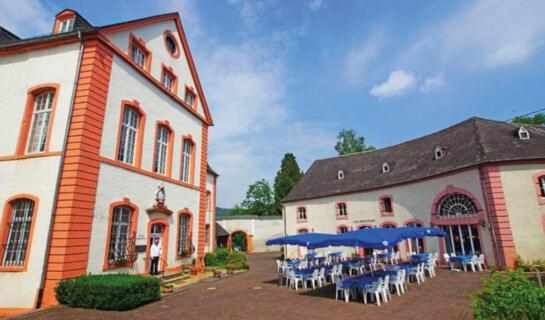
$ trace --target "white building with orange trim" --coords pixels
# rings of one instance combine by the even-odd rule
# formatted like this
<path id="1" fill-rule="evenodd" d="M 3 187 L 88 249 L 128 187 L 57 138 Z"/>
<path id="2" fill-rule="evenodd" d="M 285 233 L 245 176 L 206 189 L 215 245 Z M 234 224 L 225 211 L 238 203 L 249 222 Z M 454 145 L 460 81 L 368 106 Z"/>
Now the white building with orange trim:
<path id="1" fill-rule="evenodd" d="M 64 10 L 52 20 L 53 34 L 24 40 L 0 27 L 1 136 L 0 153 L 0 202 L 3 206 L 0 229 L 0 288 L 17 288 L 17 290 L 0 290 L 0 316 L 56 304 L 53 288 L 59 280 L 91 273 L 116 272 L 147 273 L 150 238 L 160 237 L 163 248 L 160 269 L 177 270 L 188 264 L 202 270 L 204 254 L 214 249 L 216 183 L 218 175 L 207 166 L 208 129 L 213 123 L 178 13 L 173 13 L 99 27 L 92 25 L 74 10 Z M 160 184 L 167 196 L 155 196 Z"/>
<path id="2" fill-rule="evenodd" d="M 290 235 L 305 232 L 338 233 L 370 227 L 433 226 L 442 228 L 449 236 L 445 239 L 412 240 L 397 246 L 401 252 L 425 250 L 435 252 L 462 255 L 483 253 L 489 265 L 514 267 L 517 254 L 524 259 L 545 258 L 545 126 L 525 126 L 477 118 L 472 118 L 453 126 L 420 138 L 374 151 L 354 154 L 315 161 L 292 191 L 283 199 L 286 234 Z M 290 247 L 287 256 L 296 256 L 305 252 L 300 248 Z M 363 248 L 359 254 L 370 253 Z M 343 249 L 349 254 L 355 249 Z"/>

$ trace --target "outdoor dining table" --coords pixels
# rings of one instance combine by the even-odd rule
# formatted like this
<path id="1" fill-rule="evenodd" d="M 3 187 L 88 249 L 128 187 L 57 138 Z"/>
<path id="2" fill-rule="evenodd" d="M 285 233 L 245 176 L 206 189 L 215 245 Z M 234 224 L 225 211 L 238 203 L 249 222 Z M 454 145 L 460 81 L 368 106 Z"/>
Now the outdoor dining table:
<path id="1" fill-rule="evenodd" d="M 344 279 L 342 282 L 343 287 L 348 288 L 362 288 L 366 285 L 370 284 L 376 281 L 381 277 L 377 275 L 371 275 L 370 273 L 366 273 L 364 274 Z"/>
<path id="2" fill-rule="evenodd" d="M 411 263 L 412 262 L 418 263 L 423 262 L 427 262 L 429 258 L 429 253 L 420 253 L 418 254 L 414 254 L 410 256 Z"/>
<path id="3" fill-rule="evenodd" d="M 466 266 L 467 262 L 471 260 L 474 257 L 471 255 L 462 255 L 458 256 L 454 256 L 448 257 L 452 267 L 452 264 L 457 263 L 461 264 L 463 270 L 466 271 L 467 271 Z"/>

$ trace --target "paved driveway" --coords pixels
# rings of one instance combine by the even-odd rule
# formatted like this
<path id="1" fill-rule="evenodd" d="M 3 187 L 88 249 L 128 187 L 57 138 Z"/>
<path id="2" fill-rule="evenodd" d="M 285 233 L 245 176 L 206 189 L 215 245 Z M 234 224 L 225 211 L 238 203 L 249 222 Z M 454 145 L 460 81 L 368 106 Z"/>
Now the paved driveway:
<path id="1" fill-rule="evenodd" d="M 334 286 L 330 285 L 314 290 L 301 290 L 297 292 L 277 285 L 274 254 L 253 254 L 249 256 L 250 271 L 218 281 L 206 283 L 202 282 L 192 286 L 189 290 L 169 296 L 156 303 L 151 304 L 126 312 L 111 312 L 60 307 L 25 316 L 25 319 L 125 319 L 137 320 L 152 319 L 325 319 L 392 319 L 461 319 L 472 318 L 466 293 L 479 288 L 479 273 L 465 273 L 440 270 L 438 277 L 427 281 L 423 285 L 410 284 L 408 292 L 400 297 L 394 296 L 391 302 L 379 307 L 375 305 L 364 305 L 361 301 L 348 303 L 334 300 Z M 208 289 L 215 286 L 215 290 Z"/>

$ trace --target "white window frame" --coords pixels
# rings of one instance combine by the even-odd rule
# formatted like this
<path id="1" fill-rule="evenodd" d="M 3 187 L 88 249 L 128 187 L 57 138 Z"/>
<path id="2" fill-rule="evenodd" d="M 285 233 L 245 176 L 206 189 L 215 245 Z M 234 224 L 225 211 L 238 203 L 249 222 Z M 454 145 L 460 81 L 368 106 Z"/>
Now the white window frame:
<path id="1" fill-rule="evenodd" d="M 344 179 L 344 175 L 345 177 L 343 170 L 339 170 L 338 173 L 338 180 Z"/>
<path id="2" fill-rule="evenodd" d="M 184 98 L 184 100 L 190 107 L 194 107 L 194 105 L 196 98 L 195 94 L 189 90 L 186 90 Z"/>
<path id="3" fill-rule="evenodd" d="M 62 20 L 59 29 L 59 33 L 61 33 L 73 31 L 73 30 L 75 23 L 75 18 L 70 18 Z"/>
<path id="4" fill-rule="evenodd" d="M 521 126 L 517 131 L 518 136 L 520 140 L 528 140 L 530 139 L 530 135 L 527 129 L 526 128 Z"/>
<path id="5" fill-rule="evenodd" d="M 32 119 L 27 144 L 27 153 L 31 153 L 44 152 L 48 133 L 53 105 L 53 101 L 55 93 L 54 91 L 46 91 L 40 93 L 35 96 L 35 100 Z"/>
<path id="6" fill-rule="evenodd" d="M 127 206 L 117 206 L 113 209 L 110 233 L 110 240 L 108 246 L 108 263 L 112 264 L 114 262 L 128 259 L 128 253 L 130 237 L 133 209 Z"/>
<path id="7" fill-rule="evenodd" d="M 155 148 L 155 155 L 154 172 L 162 175 L 166 175 L 167 159 L 169 150 L 168 149 L 170 138 L 170 130 L 166 127 L 162 125 L 158 125 L 157 130 Z"/>
<path id="8" fill-rule="evenodd" d="M 163 86 L 171 92 L 174 84 L 174 78 L 169 72 L 163 71 Z"/>
<path id="9" fill-rule="evenodd" d="M 183 145 L 182 156 L 182 170 L 181 179 L 183 182 L 190 183 L 191 175 L 191 163 L 192 159 L 191 159 L 194 146 L 192 142 L 188 139 L 184 139 Z"/>
<path id="10" fill-rule="evenodd" d="M 388 163 L 386 162 L 384 163 L 383 163 L 382 167 L 382 171 L 383 173 L 387 173 L 390 172 L 390 167 Z"/>
<path id="11" fill-rule="evenodd" d="M 443 157 L 444 153 L 442 149 L 440 147 L 436 147 L 434 153 L 434 155 L 435 159 L 439 159 Z"/>
<path id="12" fill-rule="evenodd" d="M 131 49 L 131 58 L 136 64 L 142 68 L 145 68 L 145 66 L 147 58 L 147 54 L 137 43 L 133 42 Z"/>
<path id="13" fill-rule="evenodd" d="M 136 148 L 138 136 L 138 131 L 141 119 L 140 120 L 140 115 L 133 107 L 127 106 L 124 109 L 121 130 L 117 159 L 128 164 L 134 164 Z"/>
<path id="14" fill-rule="evenodd" d="M 297 210 L 297 219 L 300 220 L 307 220 L 306 209 L 305 207 L 298 207 Z"/>
<path id="15" fill-rule="evenodd" d="M 9 229 L 5 245 L 4 252 L 1 263 L 2 266 L 23 266 L 28 252 L 28 243 L 30 236 L 31 227 L 35 204 L 31 199 L 19 199 L 12 202 L 12 211 L 11 218 L 7 225 Z"/>
<path id="16" fill-rule="evenodd" d="M 189 231 L 190 227 L 191 217 L 190 215 L 184 214 L 182 213 L 179 218 L 180 219 L 179 224 L 179 228 L 178 251 L 178 255 L 180 256 L 184 256 L 183 253 L 185 251 L 189 254 L 190 249 L 189 246 L 190 241 L 189 236 Z"/>

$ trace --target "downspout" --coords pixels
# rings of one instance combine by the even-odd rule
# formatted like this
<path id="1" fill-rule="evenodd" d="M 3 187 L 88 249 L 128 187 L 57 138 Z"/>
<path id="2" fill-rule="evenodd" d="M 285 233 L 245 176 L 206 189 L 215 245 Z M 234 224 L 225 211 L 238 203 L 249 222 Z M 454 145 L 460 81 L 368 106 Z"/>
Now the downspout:
<path id="1" fill-rule="evenodd" d="M 38 309 L 41 307 L 42 300 L 47 271 L 47 264 L 50 252 L 53 232 L 53 226 L 57 204 L 59 193 L 62 174 L 62 169 L 66 154 L 66 148 L 70 129 L 71 119 L 74 107 L 75 96 L 78 84 L 78 80 L 80 71 L 84 47 L 83 37 L 80 30 L 77 34 L 80 45 L 80 49 L 78 59 L 77 67 L 73 83 L 73 89 L 70 101 L 70 106 L 67 118 L 66 128 L 58 170 L 58 174 L 55 189 L 52 209 L 49 226 L 49 231 L 47 236 L 46 247 L 44 258 L 41 278 L 35 308 Z"/>
<path id="2" fill-rule="evenodd" d="M 282 205 L 282 213 L 284 225 L 284 236 L 287 236 L 287 227 L 286 216 L 285 207 L 286 206 Z M 284 261 L 287 260 L 287 245 L 284 245 L 284 250 L 283 255 L 284 257 Z"/>
<path id="3" fill-rule="evenodd" d="M 491 233 L 492 239 L 496 253 L 496 260 L 497 266 L 495 267 L 499 267 L 500 263 L 500 251 L 495 232 L 495 229 L 492 221 L 492 217 L 491 212 L 489 208 L 489 202 L 486 188 L 484 184 L 482 168 L 481 164 L 479 167 L 479 176 L 484 200 L 486 209 L 486 214 L 488 221 L 490 224 Z"/>

